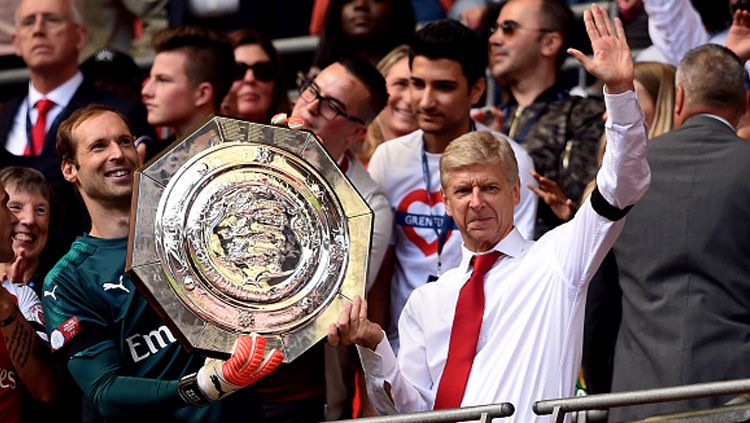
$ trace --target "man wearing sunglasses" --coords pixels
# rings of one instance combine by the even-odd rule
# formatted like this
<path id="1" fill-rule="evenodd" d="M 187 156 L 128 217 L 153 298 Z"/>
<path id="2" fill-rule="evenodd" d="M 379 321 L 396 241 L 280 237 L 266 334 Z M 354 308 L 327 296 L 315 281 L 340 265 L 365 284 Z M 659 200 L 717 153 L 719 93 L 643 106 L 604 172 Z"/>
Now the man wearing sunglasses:
<path id="1" fill-rule="evenodd" d="M 367 292 L 371 288 L 381 264 L 390 239 L 393 222 L 391 210 L 386 197 L 371 178 L 362 164 L 349 150 L 351 146 L 363 140 L 367 131 L 367 125 L 385 105 L 388 96 L 384 79 L 374 66 L 364 59 L 352 57 L 342 59 L 324 68 L 313 79 L 301 75 L 298 81 L 299 95 L 291 114 L 304 120 L 304 128 L 312 131 L 317 135 L 328 152 L 352 182 L 374 213 L 373 232 L 367 281 Z M 345 390 L 350 386 L 353 379 L 346 349 L 326 347 L 323 343 L 319 343 L 289 365 L 281 365 L 276 373 L 257 385 L 262 395 L 267 418 L 271 422 L 281 421 L 312 422 L 343 418 L 348 405 L 344 404 L 350 396 Z"/>
<path id="2" fill-rule="evenodd" d="M 188 133 L 208 117 L 218 112 L 222 101 L 229 90 L 236 73 L 236 67 L 232 45 L 226 36 L 209 28 L 197 26 L 178 26 L 165 29 L 155 34 L 152 40 L 152 44 L 156 53 L 150 73 L 142 88 L 142 96 L 148 112 L 148 122 L 152 125 L 172 128 L 177 138 Z M 169 143 L 161 143 L 157 146 L 149 145 L 148 158 L 152 156 Z"/>
<path id="3" fill-rule="evenodd" d="M 575 23 L 573 14 L 565 0 L 510 0 L 501 7 L 490 36 L 490 67 L 492 75 L 509 94 L 509 98 L 495 111 L 502 121 L 497 123 L 497 128 L 521 144 L 531 156 L 537 173 L 556 182 L 568 197 L 578 205 L 585 187 L 594 176 L 598 167 L 597 156 L 599 141 L 604 130 L 602 115 L 604 108 L 601 100 L 570 95 L 560 79 L 559 70 L 564 61 L 571 30 Z M 561 223 L 546 203 L 540 200 L 535 231 L 535 238 Z"/>

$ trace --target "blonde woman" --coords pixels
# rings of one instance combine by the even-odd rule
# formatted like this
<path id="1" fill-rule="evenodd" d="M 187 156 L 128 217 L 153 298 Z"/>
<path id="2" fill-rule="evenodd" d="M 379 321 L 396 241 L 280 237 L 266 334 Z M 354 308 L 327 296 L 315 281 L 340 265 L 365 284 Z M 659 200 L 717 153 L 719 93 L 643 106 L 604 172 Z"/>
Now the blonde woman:
<path id="1" fill-rule="evenodd" d="M 376 147 L 383 142 L 410 133 L 417 129 L 417 124 L 415 116 L 411 108 L 411 98 L 409 90 L 409 78 L 410 74 L 408 62 L 409 47 L 404 44 L 395 48 L 378 63 L 377 68 L 385 78 L 389 99 L 385 107 L 368 127 L 367 137 L 357 155 L 364 163 L 368 162 Z"/>

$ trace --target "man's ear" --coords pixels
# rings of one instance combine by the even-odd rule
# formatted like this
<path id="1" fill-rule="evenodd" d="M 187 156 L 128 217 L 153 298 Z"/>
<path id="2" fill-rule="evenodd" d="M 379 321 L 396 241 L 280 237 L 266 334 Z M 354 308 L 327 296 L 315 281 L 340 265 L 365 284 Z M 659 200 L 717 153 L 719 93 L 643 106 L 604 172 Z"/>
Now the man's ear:
<path id="1" fill-rule="evenodd" d="M 76 29 L 77 33 L 76 48 L 79 53 L 85 48 L 88 43 L 88 32 L 86 28 L 82 25 L 77 25 Z"/>
<path id="2" fill-rule="evenodd" d="M 350 135 L 346 137 L 347 149 L 355 144 L 364 140 L 367 134 L 367 125 L 358 124 L 354 131 Z"/>
<path id="3" fill-rule="evenodd" d="M 674 113 L 673 111 L 674 117 L 675 127 L 679 126 L 678 123 L 682 121 L 678 118 L 680 117 L 684 110 L 685 102 L 685 95 L 684 88 L 679 82 L 676 86 L 675 96 Z"/>
<path id="4" fill-rule="evenodd" d="M 452 205 L 445 191 L 441 185 L 441 194 L 443 201 L 444 206 L 446 215 L 453 217 Z"/>
<path id="5" fill-rule="evenodd" d="M 136 151 L 138 155 L 139 161 L 138 165 L 139 167 L 143 165 L 145 163 L 147 155 L 147 146 L 145 142 L 143 142 L 136 146 Z"/>
<path id="6" fill-rule="evenodd" d="M 563 38 L 561 34 L 557 32 L 548 32 L 543 34 L 542 33 L 541 45 L 541 49 L 540 51 L 543 57 L 551 57 L 556 58 L 560 51 L 563 45 Z"/>
<path id="7" fill-rule="evenodd" d="M 208 82 L 203 81 L 194 90 L 194 105 L 197 107 L 201 107 L 213 101 L 214 91 L 213 86 Z"/>
<path id="8" fill-rule="evenodd" d="M 77 174 L 77 170 L 76 165 L 72 161 L 68 160 L 63 160 L 61 163 L 61 169 L 64 179 L 69 182 L 75 185 L 78 183 Z"/>
<path id="9" fill-rule="evenodd" d="M 520 204 L 520 177 L 518 176 L 517 175 L 515 184 L 513 189 L 514 191 L 513 195 L 514 201 L 514 205 L 517 206 Z"/>
<path id="10" fill-rule="evenodd" d="M 483 75 L 482 77 L 478 78 L 476 82 L 472 86 L 470 90 L 470 100 L 472 105 L 477 103 L 481 98 L 486 88 L 486 79 Z"/>
<path id="11" fill-rule="evenodd" d="M 22 57 L 22 53 L 20 47 L 20 43 L 17 38 L 17 33 L 14 31 L 11 35 L 11 39 L 14 50 L 15 55 L 19 57 Z"/>

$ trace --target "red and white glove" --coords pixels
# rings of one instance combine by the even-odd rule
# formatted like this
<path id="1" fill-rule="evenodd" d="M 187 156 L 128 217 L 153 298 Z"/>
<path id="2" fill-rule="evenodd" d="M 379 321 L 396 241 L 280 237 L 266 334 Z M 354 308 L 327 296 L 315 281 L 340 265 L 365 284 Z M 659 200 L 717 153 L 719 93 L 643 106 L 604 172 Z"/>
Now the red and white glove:
<path id="1" fill-rule="evenodd" d="M 251 385 L 259 379 L 273 372 L 283 360 L 284 354 L 273 348 L 269 353 L 265 355 L 266 340 L 262 335 L 254 334 L 250 336 L 240 336 L 234 346 L 231 357 L 226 361 L 211 358 L 207 358 L 204 364 L 196 374 L 184 377 L 180 381 L 178 390 L 183 400 L 192 405 L 202 406 L 231 394 L 244 387 Z"/>
<path id="2" fill-rule="evenodd" d="M 305 123 L 301 117 L 297 116 L 293 116 L 289 117 L 284 113 L 278 113 L 271 118 L 271 124 L 275 126 L 285 126 L 295 130 L 303 128 Z"/>

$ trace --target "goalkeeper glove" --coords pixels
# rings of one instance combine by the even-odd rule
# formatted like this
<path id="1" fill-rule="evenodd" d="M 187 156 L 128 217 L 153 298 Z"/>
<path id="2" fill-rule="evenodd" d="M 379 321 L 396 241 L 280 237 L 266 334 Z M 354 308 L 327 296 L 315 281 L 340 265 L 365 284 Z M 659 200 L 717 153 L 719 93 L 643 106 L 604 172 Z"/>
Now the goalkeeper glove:
<path id="1" fill-rule="evenodd" d="M 179 382 L 178 389 L 180 396 L 186 403 L 196 406 L 203 406 L 229 395 L 242 388 L 250 385 L 259 379 L 273 372 L 283 360 L 284 356 L 281 352 L 275 349 L 271 350 L 269 354 L 265 354 L 266 341 L 262 335 L 254 334 L 250 336 L 240 336 L 234 346 L 231 357 L 226 361 L 211 358 L 207 358 L 198 372 L 184 377 Z"/>

